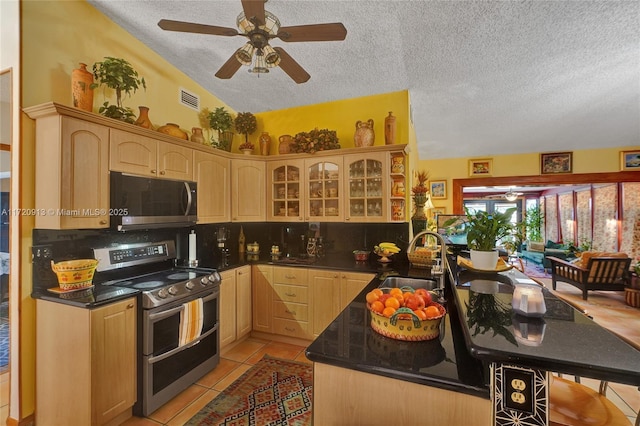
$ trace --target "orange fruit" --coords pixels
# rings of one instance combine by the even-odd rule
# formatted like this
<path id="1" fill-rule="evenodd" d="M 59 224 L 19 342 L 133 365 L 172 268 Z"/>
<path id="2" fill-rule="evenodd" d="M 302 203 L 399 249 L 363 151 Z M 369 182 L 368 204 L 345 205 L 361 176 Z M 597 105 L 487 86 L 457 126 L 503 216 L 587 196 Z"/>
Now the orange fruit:
<path id="1" fill-rule="evenodd" d="M 396 288 L 392 288 L 389 292 L 390 295 L 395 297 L 396 295 L 400 295 L 401 298 L 403 294 L 403 292 L 400 288 L 394 287 Z"/>
<path id="2" fill-rule="evenodd" d="M 382 315 L 388 318 L 392 316 L 396 311 L 396 309 L 392 307 L 385 307 L 382 313 Z"/>
<path id="3" fill-rule="evenodd" d="M 385 302 L 385 307 L 390 307 L 394 308 L 394 310 L 399 308 L 400 307 L 400 303 L 398 299 L 394 297 L 389 297 Z"/>
<path id="4" fill-rule="evenodd" d="M 424 309 L 424 311 L 428 319 L 434 318 L 440 316 L 440 312 L 438 308 L 432 304 Z"/>
<path id="5" fill-rule="evenodd" d="M 371 292 L 375 293 L 378 297 L 382 295 L 383 293 L 382 289 L 376 288 L 371 291 Z"/>
<path id="6" fill-rule="evenodd" d="M 406 303 L 406 300 L 410 297 L 414 295 L 414 293 L 407 291 L 403 293 L 403 298 Z"/>
<path id="7" fill-rule="evenodd" d="M 421 320 L 426 320 L 428 319 L 426 313 L 423 311 L 425 310 L 417 309 L 419 310 L 414 310 L 414 312 L 420 319 Z"/>
<path id="8" fill-rule="evenodd" d="M 385 307 L 380 301 L 374 301 L 374 302 L 370 304 L 370 306 L 371 310 L 377 313 L 382 313 Z"/>
<path id="9" fill-rule="evenodd" d="M 366 299 L 367 303 L 371 304 L 379 299 L 379 295 L 374 292 L 375 291 L 371 291 L 366 294 Z"/>

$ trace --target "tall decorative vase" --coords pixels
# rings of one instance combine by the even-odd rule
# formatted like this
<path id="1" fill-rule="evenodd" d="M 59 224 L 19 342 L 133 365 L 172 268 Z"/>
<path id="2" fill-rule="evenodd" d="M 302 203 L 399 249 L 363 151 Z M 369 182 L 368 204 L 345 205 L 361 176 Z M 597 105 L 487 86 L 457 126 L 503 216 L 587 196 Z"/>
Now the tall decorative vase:
<path id="1" fill-rule="evenodd" d="M 354 145 L 357 147 L 366 147 L 373 146 L 375 140 L 374 127 L 374 123 L 372 119 L 369 119 L 367 122 L 357 121 L 355 126 L 356 130 L 354 136 Z"/>
<path id="2" fill-rule="evenodd" d="M 92 112 L 93 108 L 93 89 L 90 87 L 93 82 L 93 74 L 86 69 L 87 65 L 83 63 L 80 63 L 80 68 L 73 70 L 71 75 L 72 79 L 72 88 L 73 106 L 82 110 Z"/>
<path id="3" fill-rule="evenodd" d="M 259 138 L 259 143 L 261 155 L 265 156 L 269 155 L 270 151 L 271 142 L 271 138 L 268 132 L 262 132 L 261 136 Z"/>
<path id="4" fill-rule="evenodd" d="M 391 144 L 395 144 L 396 136 L 396 117 L 392 115 L 392 112 L 390 111 L 388 116 L 385 119 L 385 144 L 389 145 Z"/>
<path id="5" fill-rule="evenodd" d="M 152 128 L 152 124 L 150 120 L 148 115 L 149 111 L 149 108 L 145 106 L 139 106 L 139 115 L 137 119 L 134 123 L 134 124 L 144 128 L 148 128 L 148 129 Z"/>
<path id="6" fill-rule="evenodd" d="M 194 127 L 192 129 L 192 134 L 190 139 L 191 141 L 196 143 L 203 144 L 205 139 L 202 130 L 202 128 Z"/>
<path id="7" fill-rule="evenodd" d="M 230 152 L 231 150 L 234 134 L 233 132 L 229 131 L 225 131 L 223 132 L 219 132 L 219 140 L 223 149 L 226 151 Z"/>
<path id="8" fill-rule="evenodd" d="M 424 211 L 424 209 L 426 202 L 426 196 L 415 195 L 414 198 L 415 207 L 415 211 L 411 218 L 413 233 L 415 235 L 427 229 L 427 217 Z"/>

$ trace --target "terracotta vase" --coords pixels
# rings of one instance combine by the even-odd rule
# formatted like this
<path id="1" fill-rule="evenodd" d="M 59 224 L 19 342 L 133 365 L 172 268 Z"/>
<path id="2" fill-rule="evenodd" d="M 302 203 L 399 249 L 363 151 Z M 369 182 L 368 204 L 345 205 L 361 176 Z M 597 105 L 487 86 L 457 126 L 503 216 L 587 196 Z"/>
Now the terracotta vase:
<path id="1" fill-rule="evenodd" d="M 391 144 L 395 144 L 396 136 L 396 117 L 392 115 L 392 112 L 390 111 L 388 116 L 385 119 L 385 144 L 389 145 Z"/>
<path id="2" fill-rule="evenodd" d="M 72 88 L 73 106 L 82 110 L 92 112 L 93 108 L 93 90 L 90 85 L 93 84 L 93 74 L 86 69 L 87 65 L 83 63 L 80 63 L 80 68 L 73 70 L 71 75 L 72 79 Z"/>
<path id="3" fill-rule="evenodd" d="M 134 124 L 139 126 L 145 128 L 149 129 L 152 128 L 152 124 L 150 120 L 148 115 L 149 111 L 149 108 L 145 106 L 139 106 L 139 115 L 137 119 Z"/>
<path id="4" fill-rule="evenodd" d="M 293 139 L 291 135 L 281 135 L 279 138 L 279 153 L 282 154 L 286 154 L 290 153 L 290 146 L 293 140 Z"/>
<path id="5" fill-rule="evenodd" d="M 259 143 L 261 155 L 265 156 L 269 155 L 270 151 L 271 143 L 271 138 L 268 132 L 262 132 L 261 136 L 259 138 Z"/>
<path id="6" fill-rule="evenodd" d="M 182 131 L 178 125 L 174 123 L 167 123 L 167 124 L 158 128 L 157 131 L 162 133 L 176 137 L 181 139 L 188 140 L 188 136 L 186 132 Z"/>
<path id="7" fill-rule="evenodd" d="M 372 119 L 370 119 L 366 122 L 358 121 L 356 123 L 356 130 L 354 136 L 354 143 L 356 147 L 366 147 L 373 146 L 375 140 L 374 127 L 374 123 Z"/>
<path id="8" fill-rule="evenodd" d="M 194 142 L 198 143 L 203 144 L 205 139 L 202 130 L 202 128 L 194 127 L 192 129 L 191 141 Z"/>

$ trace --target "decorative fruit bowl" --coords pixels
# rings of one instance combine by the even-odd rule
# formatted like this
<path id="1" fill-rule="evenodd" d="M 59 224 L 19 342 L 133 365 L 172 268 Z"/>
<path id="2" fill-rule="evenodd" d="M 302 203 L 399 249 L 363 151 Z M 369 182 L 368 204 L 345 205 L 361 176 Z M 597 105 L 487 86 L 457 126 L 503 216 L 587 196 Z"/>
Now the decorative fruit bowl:
<path id="1" fill-rule="evenodd" d="M 51 267 L 57 276 L 60 289 L 66 291 L 81 289 L 91 286 L 95 270 L 99 260 L 93 259 L 78 259 L 55 263 L 51 260 Z"/>
<path id="2" fill-rule="evenodd" d="M 392 260 L 389 258 L 393 255 L 401 251 L 400 250 L 395 243 L 386 242 L 382 242 L 375 246 L 374 247 L 373 252 L 379 256 L 378 262 L 385 263 L 390 263 Z"/>
<path id="3" fill-rule="evenodd" d="M 367 296 L 367 307 L 371 315 L 371 326 L 374 331 L 386 337 L 398 340 L 409 341 L 423 341 L 437 338 L 440 333 L 440 326 L 442 319 L 446 314 L 446 309 L 439 303 L 432 301 L 430 293 L 426 291 L 415 290 L 411 287 L 373 289 Z M 429 296 L 422 296 L 425 292 Z M 401 297 L 404 302 L 399 302 Z M 384 305 L 382 309 L 380 304 Z"/>

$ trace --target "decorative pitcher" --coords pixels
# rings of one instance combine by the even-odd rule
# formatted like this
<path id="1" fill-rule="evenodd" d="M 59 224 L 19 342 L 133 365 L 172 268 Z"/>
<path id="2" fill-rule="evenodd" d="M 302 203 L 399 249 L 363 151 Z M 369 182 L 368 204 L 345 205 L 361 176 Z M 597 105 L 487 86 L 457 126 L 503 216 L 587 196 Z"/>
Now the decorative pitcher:
<path id="1" fill-rule="evenodd" d="M 374 129 L 374 123 L 372 119 L 369 119 L 367 122 L 357 121 L 355 125 L 356 129 L 354 137 L 354 143 L 356 147 L 366 147 L 373 146 L 375 138 Z"/>
<path id="2" fill-rule="evenodd" d="M 204 143 L 204 136 L 202 130 L 202 128 L 194 127 L 192 129 L 191 141 L 194 142 L 202 144 Z"/>
<path id="3" fill-rule="evenodd" d="M 93 89 L 90 87 L 93 82 L 93 74 L 86 69 L 87 65 L 83 63 L 80 63 L 80 68 L 72 70 L 72 88 L 73 106 L 82 110 L 92 112 L 93 108 Z"/>
<path id="4" fill-rule="evenodd" d="M 286 154 L 290 153 L 290 146 L 293 141 L 293 139 L 291 135 L 281 135 L 279 138 L 279 153 L 282 154 Z"/>

